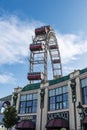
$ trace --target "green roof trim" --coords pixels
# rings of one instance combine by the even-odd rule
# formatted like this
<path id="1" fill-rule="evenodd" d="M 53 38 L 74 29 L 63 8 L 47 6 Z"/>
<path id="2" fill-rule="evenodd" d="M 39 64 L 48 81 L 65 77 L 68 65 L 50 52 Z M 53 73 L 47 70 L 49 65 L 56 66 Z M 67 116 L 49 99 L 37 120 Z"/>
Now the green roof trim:
<path id="1" fill-rule="evenodd" d="M 40 87 L 40 83 L 37 83 L 33 84 L 29 84 L 25 86 L 22 90 L 23 91 L 27 91 L 37 89 L 41 88 Z"/>
<path id="2" fill-rule="evenodd" d="M 36 83 L 34 84 L 29 84 L 25 86 L 22 90 L 23 91 L 27 91 L 31 90 L 38 89 L 40 88 L 40 84 L 42 83 Z M 52 80 L 47 81 L 49 82 L 49 85 L 53 85 L 64 81 L 69 80 L 69 75 L 62 77 L 58 79 Z"/>
<path id="3" fill-rule="evenodd" d="M 87 68 L 80 70 L 80 74 L 82 74 L 86 72 L 87 72 Z"/>
<path id="4" fill-rule="evenodd" d="M 49 85 L 53 85 L 64 81 L 69 80 L 69 75 L 62 77 L 58 79 L 52 80 L 49 81 Z"/>
<path id="5" fill-rule="evenodd" d="M 4 97 L 0 99 L 0 101 L 4 101 L 11 100 L 12 96 L 13 95 L 9 95 L 9 96 Z"/>

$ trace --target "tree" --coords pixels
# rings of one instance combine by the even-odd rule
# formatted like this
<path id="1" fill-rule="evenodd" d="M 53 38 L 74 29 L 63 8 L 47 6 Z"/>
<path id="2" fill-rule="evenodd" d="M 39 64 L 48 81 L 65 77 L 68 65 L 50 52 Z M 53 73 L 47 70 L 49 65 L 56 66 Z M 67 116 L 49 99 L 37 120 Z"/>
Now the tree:
<path id="1" fill-rule="evenodd" d="M 8 128 L 12 128 L 12 126 L 14 126 L 17 122 L 17 112 L 15 108 L 16 107 L 10 106 L 9 106 L 4 110 L 3 114 L 4 114 L 3 122 L 4 126 L 8 129 Z"/>

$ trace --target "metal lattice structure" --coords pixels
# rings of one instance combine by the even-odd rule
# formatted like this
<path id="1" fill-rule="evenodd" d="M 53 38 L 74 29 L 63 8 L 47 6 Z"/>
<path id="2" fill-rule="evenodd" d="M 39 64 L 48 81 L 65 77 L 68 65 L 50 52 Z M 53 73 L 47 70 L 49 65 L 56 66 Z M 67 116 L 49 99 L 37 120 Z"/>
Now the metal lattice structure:
<path id="1" fill-rule="evenodd" d="M 48 25 L 49 26 L 43 26 L 39 28 L 36 28 L 35 31 L 35 36 L 32 41 L 32 44 L 30 44 L 30 66 L 28 76 L 27 75 L 28 81 L 29 79 L 31 84 L 33 82 L 31 81 L 38 80 L 44 80 L 45 83 L 48 79 L 48 71 L 47 67 L 48 61 L 48 53 L 49 51 L 50 60 L 51 58 L 52 71 L 53 75 L 53 79 L 58 78 L 60 78 L 62 75 L 62 69 L 61 60 L 58 44 L 55 34 L 52 28 Z M 40 69 L 39 73 L 38 71 L 36 72 L 35 68 L 36 64 Z M 39 67 L 42 65 L 43 65 L 43 67 Z"/>

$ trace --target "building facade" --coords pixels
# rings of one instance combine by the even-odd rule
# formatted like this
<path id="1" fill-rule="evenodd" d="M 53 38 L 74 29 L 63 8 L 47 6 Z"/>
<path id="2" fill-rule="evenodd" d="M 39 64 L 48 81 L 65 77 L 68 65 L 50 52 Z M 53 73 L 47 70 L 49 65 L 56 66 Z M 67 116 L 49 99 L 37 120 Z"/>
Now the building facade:
<path id="1" fill-rule="evenodd" d="M 76 70 L 68 75 L 55 80 L 51 80 L 45 83 L 28 84 L 23 88 L 16 88 L 13 93 L 12 96 L 12 102 L 10 103 L 16 107 L 18 114 L 18 124 L 16 125 L 16 129 L 24 129 L 28 128 L 36 130 L 50 130 L 48 129 L 55 130 L 87 130 L 87 68 L 86 68 L 82 70 Z M 83 108 L 82 111 L 83 109 L 82 113 L 78 113 L 77 108 L 77 107 L 79 103 L 81 103 Z M 75 83 L 75 93 L 73 93 L 72 86 L 71 84 L 73 79 Z"/>

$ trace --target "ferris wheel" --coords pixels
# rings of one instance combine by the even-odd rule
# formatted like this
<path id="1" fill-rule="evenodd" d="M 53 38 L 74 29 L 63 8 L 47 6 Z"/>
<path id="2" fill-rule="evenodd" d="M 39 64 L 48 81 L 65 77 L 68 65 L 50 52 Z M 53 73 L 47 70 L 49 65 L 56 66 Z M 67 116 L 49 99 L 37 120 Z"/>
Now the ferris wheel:
<path id="1" fill-rule="evenodd" d="M 35 31 L 35 36 L 32 40 L 32 45 L 31 43 L 29 47 L 30 51 L 30 55 L 29 60 L 30 58 L 29 63 L 30 61 L 29 65 L 30 64 L 29 72 L 27 76 L 27 77 L 31 84 L 34 81 L 39 80 L 43 80 L 45 83 L 48 79 L 48 70 L 49 62 L 51 65 L 51 69 L 49 70 L 52 70 L 52 77 L 53 79 L 60 78 L 62 75 L 62 69 L 60 53 L 58 44 L 57 39 L 53 30 L 50 25 L 46 26 L 43 26 L 39 28 L 36 28 Z M 36 71 L 36 65 L 39 69 L 39 71 Z M 50 62 L 48 61 L 50 60 Z"/>

